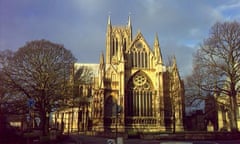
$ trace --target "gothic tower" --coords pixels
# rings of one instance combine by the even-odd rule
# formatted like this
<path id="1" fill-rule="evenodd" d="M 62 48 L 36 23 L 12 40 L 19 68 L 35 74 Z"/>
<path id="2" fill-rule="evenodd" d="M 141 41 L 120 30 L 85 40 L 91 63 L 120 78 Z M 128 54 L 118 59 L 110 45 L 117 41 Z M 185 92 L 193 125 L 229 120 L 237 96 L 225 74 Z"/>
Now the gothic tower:
<path id="1" fill-rule="evenodd" d="M 130 17 L 129 16 L 128 24 L 125 26 L 112 26 L 110 16 L 109 16 L 108 20 L 106 36 L 106 64 L 116 64 L 121 58 L 120 56 L 122 52 L 126 50 L 126 48 L 130 43 L 132 40 L 132 29 Z"/>

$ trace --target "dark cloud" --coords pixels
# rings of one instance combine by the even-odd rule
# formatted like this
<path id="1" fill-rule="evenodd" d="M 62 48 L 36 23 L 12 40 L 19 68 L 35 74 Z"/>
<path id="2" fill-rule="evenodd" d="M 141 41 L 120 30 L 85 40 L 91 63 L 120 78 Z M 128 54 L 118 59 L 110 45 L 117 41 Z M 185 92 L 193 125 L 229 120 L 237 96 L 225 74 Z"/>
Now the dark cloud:
<path id="1" fill-rule="evenodd" d="M 0 0 L 0 49 L 11 49 L 15 50 L 25 44 L 25 42 L 37 39 L 47 39 L 54 42 L 62 44 L 67 48 L 71 50 L 78 59 L 79 62 L 83 62 L 98 63 L 100 52 L 105 51 L 105 36 L 107 20 L 108 15 L 111 14 L 112 23 L 118 25 L 123 25 L 127 23 L 128 16 L 131 15 L 133 27 L 134 37 L 139 28 L 151 47 L 156 33 L 158 34 L 163 55 L 165 59 L 169 56 L 176 55 L 177 60 L 181 75 L 184 76 L 191 72 L 192 54 L 202 39 L 206 37 L 211 26 L 217 21 L 240 19 L 240 2 L 236 0 L 228 0 L 230 1 L 220 0 L 213 1 L 205 0 L 200 1 L 184 0 L 121 0 L 73 0 L 69 1 L 61 0 L 20 0 Z"/>

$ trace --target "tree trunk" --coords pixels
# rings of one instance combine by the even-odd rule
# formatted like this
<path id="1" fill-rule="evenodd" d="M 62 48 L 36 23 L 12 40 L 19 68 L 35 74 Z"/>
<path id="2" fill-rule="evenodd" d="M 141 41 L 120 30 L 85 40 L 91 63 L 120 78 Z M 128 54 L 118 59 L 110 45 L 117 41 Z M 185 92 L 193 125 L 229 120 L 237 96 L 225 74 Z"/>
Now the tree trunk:
<path id="1" fill-rule="evenodd" d="M 47 135 L 48 134 L 49 122 L 49 117 L 46 116 L 46 112 L 45 111 L 41 113 L 41 117 L 42 125 L 41 124 L 42 133 L 43 135 Z"/>
<path id="2" fill-rule="evenodd" d="M 231 103 L 230 101 L 231 107 L 230 117 L 231 131 L 233 132 L 237 132 L 238 131 L 237 118 L 237 102 L 236 95 L 232 95 L 230 98 Z"/>

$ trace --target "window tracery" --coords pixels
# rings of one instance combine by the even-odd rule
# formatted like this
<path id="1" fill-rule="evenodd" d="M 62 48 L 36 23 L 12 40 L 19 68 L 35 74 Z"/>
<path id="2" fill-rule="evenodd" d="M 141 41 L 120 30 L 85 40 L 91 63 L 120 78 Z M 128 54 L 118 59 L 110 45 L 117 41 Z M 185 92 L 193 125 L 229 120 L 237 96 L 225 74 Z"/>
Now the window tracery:
<path id="1" fill-rule="evenodd" d="M 146 50 L 145 45 L 142 43 L 144 42 L 138 41 L 133 45 L 132 50 L 132 66 L 138 68 L 148 68 L 149 66 L 149 57 Z"/>
<path id="2" fill-rule="evenodd" d="M 129 96 L 126 102 L 128 108 L 127 112 L 129 117 L 130 116 L 153 116 L 152 100 L 153 98 L 154 91 L 152 86 L 151 81 L 144 73 L 140 72 L 138 73 L 132 77 L 128 84 L 129 88 L 128 92 L 128 96 Z"/>

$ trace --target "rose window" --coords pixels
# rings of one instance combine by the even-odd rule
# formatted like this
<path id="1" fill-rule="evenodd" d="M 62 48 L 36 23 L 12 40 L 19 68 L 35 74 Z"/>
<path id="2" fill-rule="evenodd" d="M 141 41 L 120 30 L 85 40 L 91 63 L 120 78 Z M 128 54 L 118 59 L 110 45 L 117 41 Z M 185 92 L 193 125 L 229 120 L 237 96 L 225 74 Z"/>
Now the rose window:
<path id="1" fill-rule="evenodd" d="M 128 108 L 127 111 L 127 116 L 135 116 L 139 117 L 146 116 L 154 116 L 152 104 L 153 106 L 154 90 L 151 82 L 151 78 L 150 80 L 147 75 L 146 75 L 142 72 L 137 72 L 139 73 L 135 74 L 129 82 L 127 90 L 127 94 L 128 96 L 125 102 Z"/>
<path id="2" fill-rule="evenodd" d="M 141 86 L 145 84 L 147 80 L 148 79 L 144 76 L 142 75 L 138 75 L 133 78 L 133 83 L 137 86 Z"/>

